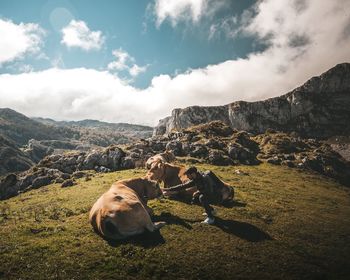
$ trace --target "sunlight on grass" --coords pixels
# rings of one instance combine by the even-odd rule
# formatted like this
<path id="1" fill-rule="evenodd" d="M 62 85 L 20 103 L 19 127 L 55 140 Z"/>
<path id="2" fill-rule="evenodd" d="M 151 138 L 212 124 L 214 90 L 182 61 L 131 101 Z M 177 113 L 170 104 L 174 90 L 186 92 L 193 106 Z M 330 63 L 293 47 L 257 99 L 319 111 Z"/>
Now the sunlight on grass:
<path id="1" fill-rule="evenodd" d="M 149 204 L 155 211 L 155 219 L 167 221 L 167 225 L 157 234 L 146 234 L 121 243 L 108 243 L 94 233 L 88 221 L 88 213 L 92 205 L 101 194 L 109 188 L 112 182 L 124 178 L 144 176 L 146 170 L 138 169 L 96 175 L 91 181 L 78 180 L 78 185 L 63 189 L 58 185 L 52 185 L 28 192 L 9 200 L 0 202 L 0 253 L 1 259 L 0 276 L 9 279 L 57 279 L 148 278 L 198 279 L 271 278 L 296 278 L 300 279 L 321 278 L 343 279 L 349 273 L 350 229 L 350 207 L 349 190 L 331 180 L 312 173 L 306 173 L 290 168 L 271 165 L 216 167 L 200 163 L 201 170 L 211 169 L 221 178 L 235 187 L 236 201 L 232 207 L 216 206 L 218 217 L 216 226 L 201 225 L 203 208 L 167 199 L 152 200 Z M 248 175 L 236 175 L 236 168 Z"/>

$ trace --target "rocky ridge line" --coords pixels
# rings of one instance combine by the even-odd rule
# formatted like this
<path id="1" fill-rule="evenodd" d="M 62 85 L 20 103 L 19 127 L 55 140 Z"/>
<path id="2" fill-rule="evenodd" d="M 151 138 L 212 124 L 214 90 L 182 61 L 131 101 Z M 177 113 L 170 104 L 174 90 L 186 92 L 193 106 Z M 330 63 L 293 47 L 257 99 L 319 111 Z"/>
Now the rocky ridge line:
<path id="1" fill-rule="evenodd" d="M 240 130 L 244 130 L 256 134 L 263 133 L 269 128 L 286 132 L 296 132 L 304 137 L 321 138 L 326 138 L 337 135 L 350 136 L 350 62 L 337 65 L 320 76 L 311 78 L 303 85 L 284 95 L 262 101 L 252 102 L 239 101 L 228 104 L 229 105 L 208 107 L 202 106 L 193 106 L 182 109 L 174 109 L 169 117 L 161 120 L 153 132 L 154 136 L 166 134 L 200 124 L 218 120 L 223 122 L 235 129 Z"/>

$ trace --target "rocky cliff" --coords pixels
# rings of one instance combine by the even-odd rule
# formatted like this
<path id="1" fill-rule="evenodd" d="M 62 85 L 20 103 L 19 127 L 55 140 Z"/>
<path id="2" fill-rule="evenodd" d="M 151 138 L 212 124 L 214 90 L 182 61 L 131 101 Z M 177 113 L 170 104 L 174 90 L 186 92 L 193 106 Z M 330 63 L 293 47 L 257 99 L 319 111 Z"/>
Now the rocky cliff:
<path id="1" fill-rule="evenodd" d="M 294 131 L 303 136 L 324 138 L 336 135 L 350 135 L 350 62 L 337 65 L 320 76 L 311 78 L 303 85 L 284 95 L 262 101 L 254 102 L 237 101 L 224 106 L 206 107 L 194 106 L 183 109 L 174 109 L 171 116 L 161 120 L 152 135 L 161 135 L 192 126 L 217 120 L 222 121 L 235 129 L 248 131 L 254 133 L 262 133 L 269 128 L 275 129 L 281 131 L 290 132 Z"/>

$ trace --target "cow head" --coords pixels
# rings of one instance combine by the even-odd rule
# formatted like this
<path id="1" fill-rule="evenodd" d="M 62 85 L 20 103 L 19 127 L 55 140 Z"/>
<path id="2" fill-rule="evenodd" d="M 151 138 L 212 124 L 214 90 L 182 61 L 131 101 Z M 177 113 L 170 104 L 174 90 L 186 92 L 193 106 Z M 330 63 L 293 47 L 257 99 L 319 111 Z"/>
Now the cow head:
<path id="1" fill-rule="evenodd" d="M 147 199 L 153 199 L 158 197 L 162 195 L 162 191 L 161 191 L 159 183 L 156 181 L 147 179 L 145 186 L 145 192 L 147 196 Z"/>
<path id="2" fill-rule="evenodd" d="M 164 163 L 160 161 L 155 161 L 151 166 L 150 170 L 148 171 L 146 176 L 151 180 L 155 180 L 159 182 L 164 178 L 165 172 L 165 165 Z"/>

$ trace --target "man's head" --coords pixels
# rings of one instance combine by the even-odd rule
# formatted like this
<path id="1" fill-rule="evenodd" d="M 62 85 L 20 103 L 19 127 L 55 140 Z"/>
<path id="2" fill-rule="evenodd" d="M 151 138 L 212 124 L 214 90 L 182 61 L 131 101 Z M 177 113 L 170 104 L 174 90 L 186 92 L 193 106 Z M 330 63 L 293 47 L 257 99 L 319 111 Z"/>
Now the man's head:
<path id="1" fill-rule="evenodd" d="M 196 179 L 198 175 L 198 171 L 197 168 L 192 166 L 193 167 L 189 167 L 184 173 L 190 180 L 192 180 Z"/>

